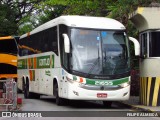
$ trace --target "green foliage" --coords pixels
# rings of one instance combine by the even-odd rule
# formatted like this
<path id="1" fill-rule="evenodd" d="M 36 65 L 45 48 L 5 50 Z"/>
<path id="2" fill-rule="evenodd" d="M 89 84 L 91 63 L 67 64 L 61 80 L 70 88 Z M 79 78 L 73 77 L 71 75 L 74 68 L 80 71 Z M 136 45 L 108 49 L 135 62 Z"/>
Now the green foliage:
<path id="1" fill-rule="evenodd" d="M 35 20 L 37 19 L 33 18 L 29 17 L 31 16 L 28 16 L 24 17 L 20 20 L 19 25 L 18 34 L 21 35 L 31 31 L 32 30 L 36 27 L 37 27 L 37 24 Z"/>
<path id="2" fill-rule="evenodd" d="M 18 29 L 17 24 L 15 22 L 15 17 L 14 10 L 9 7 L 6 5 L 1 5 L 0 3 L 0 36 L 12 35 L 16 34 L 16 30 Z"/>
<path id="3" fill-rule="evenodd" d="M 47 6 L 44 11 L 44 7 L 43 10 L 41 13 L 39 12 L 40 13 L 38 17 L 38 24 L 40 25 L 50 20 L 60 16 L 62 15 L 64 10 L 66 7 L 67 6 L 61 5 L 57 5 L 53 6 L 51 5 L 47 5 Z M 40 8 L 39 10 L 41 10 Z"/>
<path id="4" fill-rule="evenodd" d="M 97 16 L 110 17 L 116 19 L 124 24 L 129 32 L 129 35 L 136 37 L 137 37 L 137 31 L 133 25 L 129 20 L 128 18 L 130 13 L 134 11 L 138 6 L 148 6 L 153 2 L 160 2 L 160 0 L 44 0 L 46 1 L 38 0 L 20 0 L 22 1 L 16 0 L 13 1 L 9 0 L 1 0 L 0 5 L 0 34 L 2 35 L 13 34 L 17 34 L 17 30 L 19 26 L 18 34 L 22 34 L 30 31 L 36 27 L 44 23 L 61 15 L 78 15 Z"/>
<path id="5" fill-rule="evenodd" d="M 61 14 L 78 15 L 84 15 L 101 16 L 106 16 L 107 14 L 107 4 L 105 0 L 100 0 L 102 1 L 96 0 L 47 0 L 44 2 L 42 2 L 41 9 L 45 9 L 46 6 L 53 9 L 58 6 L 63 6 L 63 8 L 58 8 L 59 10 L 62 9 Z M 52 10 L 54 11 L 49 11 L 52 12 L 57 13 L 55 12 L 57 11 Z"/>
<path id="6" fill-rule="evenodd" d="M 146 7 L 151 6 L 149 5 L 153 2 L 160 2 L 160 0 L 116 0 L 110 1 L 112 0 L 105 0 L 108 1 L 110 3 L 107 7 L 107 8 L 110 12 L 109 17 L 114 18 L 118 20 L 123 23 L 126 27 L 128 26 L 128 22 L 129 14 L 133 12 L 133 11 L 137 9 L 137 7 Z"/>
<path id="7" fill-rule="evenodd" d="M 46 0 L 46 1 L 39 3 L 41 4 L 36 6 L 38 10 L 37 12 L 38 14 L 38 16 L 37 20 L 39 25 L 40 25 L 50 20 L 62 15 L 80 15 L 97 16 L 106 16 L 108 15 L 107 6 L 106 0 L 100 0 L 102 1 L 96 0 Z"/>
<path id="8" fill-rule="evenodd" d="M 17 0 L 1 0 L 0 3 L 0 36 L 15 35 L 19 34 L 18 33 L 18 30 L 19 24 L 20 26 L 23 20 L 25 16 L 26 17 L 30 16 L 33 11 L 35 10 L 35 6 L 33 5 L 37 4 L 36 5 L 42 0 L 19 0 L 21 1 Z"/>

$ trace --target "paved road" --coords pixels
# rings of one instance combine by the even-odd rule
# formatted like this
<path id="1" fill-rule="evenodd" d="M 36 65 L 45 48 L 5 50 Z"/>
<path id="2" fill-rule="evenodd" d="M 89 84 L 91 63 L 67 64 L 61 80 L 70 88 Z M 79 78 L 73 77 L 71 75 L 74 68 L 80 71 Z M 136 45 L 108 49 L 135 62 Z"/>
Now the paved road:
<path id="1" fill-rule="evenodd" d="M 31 111 L 35 112 L 42 111 L 51 111 L 54 113 L 57 111 L 65 111 L 70 112 L 71 110 L 74 115 L 75 113 L 75 117 L 65 117 L 62 115 L 63 116 L 53 117 L 33 118 L 12 118 L 0 118 L 0 120 L 38 120 L 98 120 L 104 120 L 108 119 L 113 120 L 133 120 L 137 119 L 142 120 L 159 120 L 159 118 L 157 117 L 115 117 L 114 115 L 115 111 L 126 111 L 131 112 L 135 110 L 133 110 L 117 103 L 116 102 L 114 103 L 113 104 L 111 108 L 107 108 L 103 106 L 101 102 L 89 101 L 72 101 L 69 105 L 65 106 L 57 106 L 53 97 L 48 97 L 44 96 L 43 95 L 41 99 L 24 99 L 22 94 L 19 94 L 18 96 L 23 98 L 23 103 L 21 108 L 22 112 L 27 111 Z M 88 117 L 84 116 L 80 117 L 76 117 L 76 113 L 81 111 L 86 112 L 90 112 L 90 116 L 92 115 L 94 116 L 95 114 L 94 112 L 96 111 L 109 113 L 114 114 L 111 116 L 113 117 L 105 118 L 107 117 Z M 92 114 L 91 115 L 91 110 L 94 113 Z M 111 111 L 113 111 L 113 113 L 112 112 L 108 112 Z M 73 112 L 74 111 L 76 112 Z"/>
<path id="2" fill-rule="evenodd" d="M 103 102 L 93 101 L 70 101 L 68 105 L 64 106 L 57 106 L 55 102 L 55 98 L 51 96 L 41 96 L 41 99 L 24 99 L 22 94 L 19 94 L 19 97 L 23 98 L 23 104 L 21 108 L 22 111 L 32 111 L 30 110 L 35 111 L 132 111 L 131 109 L 116 102 L 113 102 L 113 104 L 111 108 L 104 107 L 102 103 Z"/>

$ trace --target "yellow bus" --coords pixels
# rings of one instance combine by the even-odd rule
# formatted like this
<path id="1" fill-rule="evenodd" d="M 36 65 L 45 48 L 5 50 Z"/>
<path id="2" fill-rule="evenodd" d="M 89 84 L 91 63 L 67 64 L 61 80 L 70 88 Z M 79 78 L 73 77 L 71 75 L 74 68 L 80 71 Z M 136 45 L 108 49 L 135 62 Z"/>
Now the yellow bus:
<path id="1" fill-rule="evenodd" d="M 14 78 L 15 80 L 16 82 L 17 80 L 17 53 L 18 51 L 17 46 L 18 38 L 20 37 L 6 36 L 4 37 L 0 37 L 0 80 L 3 80 L 9 78 Z M 4 87 L 3 86 L 2 82 L 1 84 L 0 82 L 0 88 Z"/>

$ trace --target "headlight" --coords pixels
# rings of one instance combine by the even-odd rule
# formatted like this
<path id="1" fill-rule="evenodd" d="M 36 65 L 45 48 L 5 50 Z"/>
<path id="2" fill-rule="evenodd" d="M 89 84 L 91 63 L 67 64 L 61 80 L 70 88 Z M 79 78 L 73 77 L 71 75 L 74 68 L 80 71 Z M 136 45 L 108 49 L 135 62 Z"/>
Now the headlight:
<path id="1" fill-rule="evenodd" d="M 123 83 L 119 85 L 119 86 L 124 88 L 130 85 L 130 82 L 125 82 L 127 83 Z"/>
<path id="2" fill-rule="evenodd" d="M 68 77 L 66 75 L 66 80 L 71 83 L 75 82 L 74 81 Z"/>

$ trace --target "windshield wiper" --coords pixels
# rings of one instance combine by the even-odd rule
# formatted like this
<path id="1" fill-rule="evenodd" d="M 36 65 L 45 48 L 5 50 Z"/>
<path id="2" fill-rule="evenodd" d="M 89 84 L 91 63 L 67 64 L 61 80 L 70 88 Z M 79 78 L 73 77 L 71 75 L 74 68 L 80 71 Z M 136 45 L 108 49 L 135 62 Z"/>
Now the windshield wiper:
<path id="1" fill-rule="evenodd" d="M 94 62 L 90 69 L 89 70 L 88 74 L 87 72 L 86 78 L 89 77 L 90 74 L 94 69 L 100 59 L 100 57 L 98 57 Z"/>

